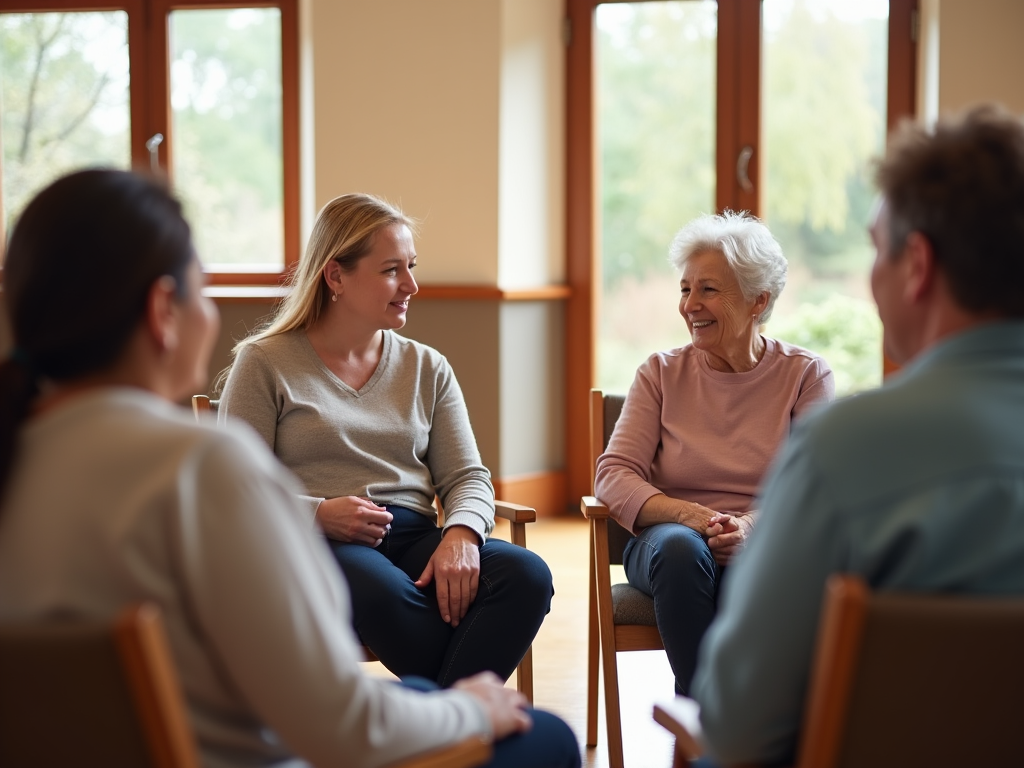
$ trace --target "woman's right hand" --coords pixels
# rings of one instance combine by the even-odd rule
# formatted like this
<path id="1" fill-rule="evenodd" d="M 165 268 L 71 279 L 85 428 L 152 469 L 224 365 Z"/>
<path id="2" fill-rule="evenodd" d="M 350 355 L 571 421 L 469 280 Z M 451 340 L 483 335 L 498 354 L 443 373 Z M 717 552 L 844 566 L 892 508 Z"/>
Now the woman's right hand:
<path id="1" fill-rule="evenodd" d="M 451 688 L 473 695 L 483 707 L 490 720 L 495 741 L 513 734 L 528 731 L 533 723 L 525 708 L 528 703 L 524 695 L 514 690 L 505 687 L 502 681 L 493 672 L 485 671 L 456 682 Z"/>
<path id="2" fill-rule="evenodd" d="M 346 496 L 326 499 L 317 507 L 316 519 L 324 533 L 330 538 L 341 542 L 361 544 L 375 548 L 380 545 L 389 530 L 393 516 L 384 508 L 367 499 L 353 496 Z"/>

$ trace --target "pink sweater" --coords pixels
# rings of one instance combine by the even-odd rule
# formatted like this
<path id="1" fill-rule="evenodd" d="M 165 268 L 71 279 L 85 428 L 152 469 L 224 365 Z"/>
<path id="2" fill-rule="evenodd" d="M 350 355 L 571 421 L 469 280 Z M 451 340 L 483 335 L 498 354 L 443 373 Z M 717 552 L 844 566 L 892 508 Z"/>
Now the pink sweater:
<path id="1" fill-rule="evenodd" d="M 834 376 L 823 358 L 807 350 L 766 337 L 766 352 L 752 372 L 726 373 L 711 370 L 701 353 L 691 345 L 653 354 L 638 370 L 605 453 L 597 461 L 595 492 L 622 526 L 632 531 L 638 512 L 648 499 L 658 494 L 699 503 L 717 511 L 740 513 L 749 511 L 760 482 L 776 452 L 789 433 L 792 421 L 814 406 L 834 399 Z"/>

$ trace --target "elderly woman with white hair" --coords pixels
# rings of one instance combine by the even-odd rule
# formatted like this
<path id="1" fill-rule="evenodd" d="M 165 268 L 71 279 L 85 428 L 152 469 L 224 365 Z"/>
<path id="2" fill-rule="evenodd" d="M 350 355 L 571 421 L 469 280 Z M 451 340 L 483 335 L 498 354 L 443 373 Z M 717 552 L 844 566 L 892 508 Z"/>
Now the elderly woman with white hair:
<path id="1" fill-rule="evenodd" d="M 775 453 L 789 433 L 792 422 L 814 406 L 834 399 L 834 376 L 824 359 L 812 352 L 765 336 L 760 332 L 786 282 L 787 264 L 779 245 L 765 225 L 750 215 L 727 212 L 699 217 L 680 230 L 670 246 L 670 260 L 680 272 L 680 312 L 691 334 L 691 344 L 651 355 L 638 370 L 605 453 L 597 460 L 596 491 L 617 521 L 636 536 L 628 542 L 623 559 L 629 583 L 653 597 L 657 622 L 675 678 L 677 693 L 688 694 L 701 638 L 714 617 L 719 587 L 729 561 L 742 547 L 757 519 L 756 491 Z"/>

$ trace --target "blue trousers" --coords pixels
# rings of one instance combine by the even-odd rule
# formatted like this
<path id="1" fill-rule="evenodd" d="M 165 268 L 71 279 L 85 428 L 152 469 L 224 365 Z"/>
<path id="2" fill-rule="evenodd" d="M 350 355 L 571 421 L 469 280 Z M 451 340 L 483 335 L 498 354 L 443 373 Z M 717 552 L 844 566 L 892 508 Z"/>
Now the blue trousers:
<path id="1" fill-rule="evenodd" d="M 494 754 L 492 760 L 485 764 L 484 768 L 578 768 L 581 764 L 581 755 L 575 736 L 567 724 L 554 714 L 530 708 L 528 711 L 533 721 L 533 726 L 528 732 L 511 736 L 494 743 Z M 415 677 L 402 679 L 401 685 L 418 690 L 428 692 L 437 688 L 430 681 Z"/>
<path id="2" fill-rule="evenodd" d="M 533 552 L 500 540 L 487 540 L 480 548 L 480 576 L 477 596 L 463 620 L 454 629 L 441 618 L 433 582 L 421 591 L 414 586 L 440 541 L 442 532 L 430 519 L 410 509 L 388 505 L 393 517 L 391 531 L 378 548 L 327 540 L 351 588 L 355 632 L 389 670 L 400 677 L 413 675 L 433 680 L 445 687 L 464 677 L 489 669 L 506 681 L 527 651 L 550 607 L 553 590 L 551 573 L 544 561 Z"/>
<path id="3" fill-rule="evenodd" d="M 676 693 L 688 695 L 695 669 L 699 644 L 716 611 L 719 584 L 724 571 L 715 561 L 703 536 L 682 524 L 666 523 L 651 526 L 627 543 L 624 553 L 624 568 L 630 584 L 653 598 L 657 623 L 675 679 Z"/>

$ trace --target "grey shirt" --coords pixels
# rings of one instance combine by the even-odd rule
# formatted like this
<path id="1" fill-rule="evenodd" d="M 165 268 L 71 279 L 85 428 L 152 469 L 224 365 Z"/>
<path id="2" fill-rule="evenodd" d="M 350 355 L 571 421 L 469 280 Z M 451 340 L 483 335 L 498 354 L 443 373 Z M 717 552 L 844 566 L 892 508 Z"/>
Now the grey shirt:
<path id="1" fill-rule="evenodd" d="M 196 424 L 192 414 L 139 389 L 109 388 L 85 393 L 28 421 L 20 431 L 17 457 L 0 512 L 0 621 L 20 621 L 62 616 L 110 619 L 128 602 L 147 600 L 160 606 L 204 767 L 241 768 L 301 764 L 374 768 L 474 735 L 491 733 L 487 716 L 476 699 L 455 690 L 423 695 L 362 672 L 362 651 L 352 630 L 349 592 L 321 537 L 286 511 L 298 507 L 298 484 L 245 425 Z"/>
<path id="2" fill-rule="evenodd" d="M 766 482 L 759 524 L 725 581 L 719 614 L 703 640 L 693 689 L 709 749 L 722 763 L 770 763 L 792 759 L 797 745 L 825 581 L 832 572 L 859 574 L 873 589 L 1013 595 L 1024 595 L 1024 322 L 1004 322 L 958 334 L 929 349 L 879 389 L 837 403 L 799 423 Z"/>
<path id="3" fill-rule="evenodd" d="M 489 472 L 481 462 L 462 392 L 447 360 L 433 348 L 384 330 L 382 357 L 371 379 L 356 391 L 333 374 L 320 359 L 303 331 L 292 331 L 246 345 L 239 352 L 226 383 L 219 408 L 219 419 L 240 418 L 251 424 L 285 465 L 298 475 L 308 491 L 308 520 L 312 523 L 317 505 L 326 498 L 361 496 L 377 502 L 404 506 L 435 519 L 434 496 L 439 497 L 445 512 L 445 526 L 466 525 L 484 539 L 494 526 L 494 494 Z"/>

